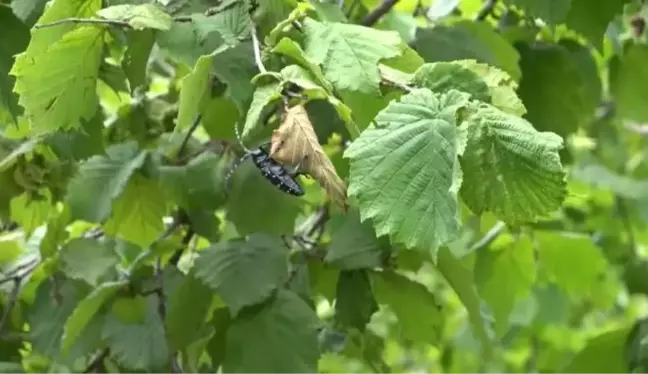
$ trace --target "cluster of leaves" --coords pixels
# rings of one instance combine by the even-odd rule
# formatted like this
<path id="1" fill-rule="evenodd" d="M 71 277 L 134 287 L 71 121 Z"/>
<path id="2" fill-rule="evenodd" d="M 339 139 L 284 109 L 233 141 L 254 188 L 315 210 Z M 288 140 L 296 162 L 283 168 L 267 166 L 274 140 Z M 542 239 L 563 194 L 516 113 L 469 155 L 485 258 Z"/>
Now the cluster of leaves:
<path id="1" fill-rule="evenodd" d="M 345 1 L 247 0 L 143 2 L 87 0 L 15 0 L 0 4 L 0 314 L 0 370 L 18 372 L 68 371 L 279 372 L 501 371 L 625 372 L 648 369 L 644 347 L 648 262 L 648 164 L 645 160 L 647 111 L 648 47 L 644 21 L 648 8 L 641 1 L 611 0 L 595 9 L 585 0 L 550 2 L 539 0 L 349 0 Z M 298 164 L 307 175 L 298 179 L 307 193 L 297 198 L 275 188 L 250 161 L 236 169 L 228 186 L 228 168 L 245 150 L 269 139 L 272 158 L 286 164 Z"/>

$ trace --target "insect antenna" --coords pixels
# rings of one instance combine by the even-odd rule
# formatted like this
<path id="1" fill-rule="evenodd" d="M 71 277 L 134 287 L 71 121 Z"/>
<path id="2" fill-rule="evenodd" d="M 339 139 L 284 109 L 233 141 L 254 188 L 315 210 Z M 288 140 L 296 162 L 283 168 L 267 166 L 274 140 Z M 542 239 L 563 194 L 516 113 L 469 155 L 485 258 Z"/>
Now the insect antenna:
<path id="1" fill-rule="evenodd" d="M 241 164 L 251 157 L 252 151 L 246 147 L 243 141 L 238 128 L 238 120 L 234 125 L 234 129 L 236 137 L 241 147 L 244 149 L 245 153 L 242 157 L 235 161 L 230 167 L 225 177 L 225 189 L 228 194 L 230 190 L 230 188 L 232 175 Z"/>

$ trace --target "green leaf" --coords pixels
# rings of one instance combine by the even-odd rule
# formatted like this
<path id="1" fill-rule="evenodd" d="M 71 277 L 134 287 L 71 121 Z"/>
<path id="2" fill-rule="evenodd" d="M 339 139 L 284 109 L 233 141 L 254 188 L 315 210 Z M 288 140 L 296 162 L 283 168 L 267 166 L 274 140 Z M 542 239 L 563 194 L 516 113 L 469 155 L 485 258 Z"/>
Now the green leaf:
<path id="1" fill-rule="evenodd" d="M 615 329 L 610 330 L 592 338 L 587 342 L 586 346 L 573 357 L 570 363 L 560 370 L 566 373 L 627 373 L 629 370 L 626 359 L 625 350 L 630 330 L 632 326 L 620 326 Z"/>
<path id="2" fill-rule="evenodd" d="M 510 74 L 516 81 L 520 80 L 522 73 L 518 65 L 519 55 L 515 48 L 489 24 L 481 22 L 477 23 L 470 20 L 463 20 L 454 23 L 450 26 L 438 25 L 432 28 L 418 29 L 416 39 L 414 43 L 416 51 L 427 62 L 451 61 L 469 59 L 473 59 L 499 68 Z"/>
<path id="3" fill-rule="evenodd" d="M 165 31 L 171 28 L 173 21 L 172 17 L 156 5 L 150 3 L 137 5 L 128 4 L 109 6 L 98 11 L 96 15 L 108 20 L 119 21 L 127 23 L 135 30 L 141 30 L 147 28 Z"/>
<path id="4" fill-rule="evenodd" d="M 338 90 L 358 91 L 370 94 L 380 94 L 380 76 L 378 66 L 378 62 L 384 59 L 395 57 L 401 53 L 401 40 L 397 32 L 382 31 L 356 25 L 337 23 L 321 23 L 308 18 L 304 20 L 305 46 L 305 52 L 309 59 L 315 63 L 322 65 L 324 75 L 333 85 Z"/>
<path id="5" fill-rule="evenodd" d="M 461 189 L 461 197 L 476 215 L 490 210 L 503 220 L 514 222 L 534 219 L 538 216 L 550 213 L 561 205 L 566 195 L 565 173 L 562 168 L 558 151 L 563 147 L 562 139 L 553 133 L 536 131 L 528 122 L 521 118 L 501 111 L 491 106 L 483 105 L 461 125 L 462 131 L 467 134 L 468 140 L 467 146 L 461 160 L 464 181 Z"/>
<path id="6" fill-rule="evenodd" d="M 640 44 L 630 44 L 624 52 L 619 67 L 614 76 L 612 88 L 616 104 L 616 108 L 619 116 L 625 119 L 641 122 L 648 122 L 648 106 L 645 99 L 648 94 L 648 87 L 640 83 L 648 79 L 648 66 L 644 63 L 648 57 L 648 46 Z"/>
<path id="7" fill-rule="evenodd" d="M 65 323 L 62 336 L 61 349 L 63 353 L 67 353 L 93 318 L 108 299 L 114 295 L 120 290 L 125 288 L 128 284 L 127 280 L 126 281 L 110 282 L 102 284 L 83 299 L 78 304 Z"/>
<path id="8" fill-rule="evenodd" d="M 194 121 L 197 115 L 201 112 L 205 102 L 209 97 L 211 87 L 209 76 L 213 55 L 206 55 L 199 58 L 192 71 L 183 78 L 180 92 L 178 116 L 176 126 L 176 131 L 181 131 L 189 128 Z"/>
<path id="9" fill-rule="evenodd" d="M 335 310 L 335 319 L 337 323 L 343 326 L 356 328 L 361 331 L 364 331 L 372 316 L 379 309 L 374 295 L 369 274 L 366 270 L 352 270 L 350 271 L 341 271 L 338 278 L 336 295 Z"/>
<path id="10" fill-rule="evenodd" d="M 64 273 L 70 278 L 82 280 L 93 286 L 97 286 L 107 272 L 112 269 L 118 264 L 120 259 L 114 249 L 110 247 L 108 243 L 98 241 L 94 239 L 86 238 L 74 238 L 65 244 L 61 250 L 60 256 L 61 266 Z"/>
<path id="11" fill-rule="evenodd" d="M 456 115 L 458 110 L 467 104 L 467 95 L 454 91 L 437 96 L 428 89 L 418 89 L 389 104 L 376 118 L 376 123 L 364 131 L 345 151 L 344 158 L 350 158 L 350 176 L 349 195 L 358 198 L 362 220 L 372 219 L 378 237 L 389 234 L 393 241 L 404 243 L 406 247 L 436 250 L 438 246 L 455 238 L 459 230 L 457 199 L 459 165 L 456 156 L 458 149 Z"/>
<path id="12" fill-rule="evenodd" d="M 212 303 L 213 297 L 213 293 L 210 288 L 206 286 L 191 274 L 183 277 L 182 283 L 168 296 L 167 303 L 166 330 L 170 347 L 175 350 L 180 350 L 186 348 L 198 338 L 205 327 L 207 314 Z"/>
<path id="13" fill-rule="evenodd" d="M 50 358 L 58 357 L 61 345 L 61 339 L 66 321 L 73 312 L 84 295 L 79 292 L 75 284 L 71 282 L 65 282 L 61 285 L 54 285 L 54 280 L 46 280 L 37 290 L 33 306 L 30 310 L 27 320 L 30 326 L 29 337 L 30 342 L 34 351 L 38 352 Z M 56 292 L 58 302 L 51 296 Z"/>
<path id="14" fill-rule="evenodd" d="M 599 104 L 600 88 L 598 93 L 595 88 L 598 77 L 592 56 L 587 50 L 583 52 L 587 54 L 584 66 L 582 59 L 576 59 L 568 47 L 574 48 L 572 43 L 561 45 L 535 43 L 531 45 L 523 44 L 518 47 L 521 56 L 520 65 L 524 78 L 520 83 L 518 94 L 523 101 L 528 111 L 526 117 L 539 131 L 552 131 L 564 137 L 573 132 L 580 126 L 587 125 L 593 118 L 596 108 Z M 586 73 L 592 70 L 592 74 Z"/>
<path id="15" fill-rule="evenodd" d="M 192 21 L 196 26 L 196 32 L 200 35 L 206 36 L 213 32 L 217 32 L 224 40 L 227 45 L 235 45 L 248 38 L 249 36 L 251 19 L 248 10 L 248 4 L 244 1 L 239 1 L 234 4 L 211 16 L 205 16 L 204 14 L 196 13 L 192 14 Z"/>
<path id="16" fill-rule="evenodd" d="M 23 244 L 21 240 L 17 237 L 16 233 L 3 233 L 0 237 L 0 269 L 4 268 L 5 265 L 9 264 L 19 257 L 23 250 Z"/>
<path id="17" fill-rule="evenodd" d="M 464 92 L 469 93 L 474 99 L 486 102 L 490 102 L 490 93 L 489 88 L 483 80 L 474 72 L 456 63 L 448 62 L 438 62 L 440 63 L 423 64 L 415 73 L 413 77 L 413 82 L 419 87 L 424 87 L 436 92 L 445 93 L 453 89 Z"/>
<path id="18" fill-rule="evenodd" d="M 140 31 L 132 31 L 127 34 L 127 47 L 121 65 L 130 83 L 131 93 L 138 87 L 143 86 L 146 82 L 146 74 L 149 57 L 153 46 L 155 42 L 155 35 L 153 30 L 144 30 Z"/>
<path id="19" fill-rule="evenodd" d="M 81 165 L 79 171 L 71 181 L 68 190 L 67 200 L 70 206 L 73 219 L 80 219 L 92 222 L 101 222 L 110 216 L 112 202 L 122 193 L 133 173 L 142 166 L 146 157 L 146 153 L 139 150 L 136 143 L 130 142 L 112 146 L 106 150 L 107 155 L 93 156 Z"/>
<path id="20" fill-rule="evenodd" d="M 44 197 L 33 198 L 29 192 L 25 192 L 19 196 L 12 199 L 10 204 L 11 214 L 11 218 L 22 227 L 26 235 L 30 236 L 34 231 L 37 228 L 47 221 L 52 207 L 48 197 L 42 198 Z"/>
<path id="21" fill-rule="evenodd" d="M 98 109 L 98 100 L 96 92 L 96 80 L 98 76 L 103 46 L 103 37 L 104 29 L 93 26 L 82 26 L 66 34 L 44 51 L 30 53 L 30 48 L 25 52 L 17 56 L 10 73 L 16 77 L 15 90 L 20 96 L 19 102 L 25 109 L 25 113 L 32 122 L 32 134 L 43 133 L 64 129 L 79 128 L 81 119 L 90 120 Z"/>
<path id="22" fill-rule="evenodd" d="M 535 18 L 539 18 L 545 21 L 550 25 L 554 26 L 563 23 L 570 9 L 571 0 L 545 0 L 541 1 L 533 0 L 504 0 L 504 4 L 508 6 L 515 6 L 524 12 L 528 16 Z"/>
<path id="23" fill-rule="evenodd" d="M 539 259 L 550 280 L 555 282 L 571 295 L 576 296 L 584 296 L 595 290 L 599 280 L 607 268 L 607 264 L 600 249 L 596 247 L 589 237 L 575 234 L 544 232 L 538 232 L 533 235 L 539 245 Z"/>
<path id="24" fill-rule="evenodd" d="M 144 314 L 141 319 L 135 313 L 141 309 L 137 304 L 140 303 L 139 299 L 122 299 L 121 311 L 120 315 L 110 314 L 106 317 L 102 333 L 102 337 L 107 343 L 113 358 L 122 366 L 131 370 L 146 370 L 150 371 L 159 370 L 165 367 L 169 361 L 170 353 L 165 336 L 164 325 L 157 312 L 157 301 L 155 297 L 148 297 L 144 302 Z"/>
<path id="25" fill-rule="evenodd" d="M 475 284 L 473 271 L 462 263 L 459 259 L 455 257 L 447 247 L 443 247 L 439 250 L 436 268 L 446 280 L 457 295 L 468 312 L 468 317 L 475 333 L 482 345 L 482 348 L 488 351 L 492 348 L 492 344 L 487 327 L 486 321 L 482 315 L 482 301 L 479 296 Z"/>
<path id="26" fill-rule="evenodd" d="M 227 84 L 226 94 L 237 106 L 241 114 L 246 112 L 248 106 L 254 90 L 254 86 L 250 84 L 251 79 L 256 75 L 258 71 L 253 59 L 249 57 L 253 55 L 252 42 L 244 42 L 234 47 L 225 50 L 219 53 L 215 54 L 212 64 L 212 71 L 218 79 Z"/>
<path id="27" fill-rule="evenodd" d="M 383 264 L 383 257 L 390 248 L 389 241 L 385 238 L 377 239 L 373 228 L 369 222 L 361 223 L 358 211 L 353 209 L 343 216 L 332 217 L 331 224 L 338 221 L 341 221 L 338 227 L 331 232 L 332 239 L 327 248 L 325 262 L 343 270 L 348 270 L 379 267 Z"/>
<path id="28" fill-rule="evenodd" d="M 303 68 L 307 70 L 313 76 L 316 83 L 330 93 L 333 90 L 330 84 L 326 79 L 319 65 L 310 60 L 302 49 L 300 45 L 290 38 L 284 37 L 273 47 L 272 52 L 284 55 L 291 58 Z"/>
<path id="29" fill-rule="evenodd" d="M 67 230 L 67 226 L 70 222 L 70 212 L 69 208 L 66 204 L 58 214 L 51 214 L 48 220 L 47 225 L 46 232 L 40 244 L 40 253 L 43 258 L 47 258 L 54 255 L 57 251 L 60 244 L 68 238 L 69 234 Z"/>
<path id="30" fill-rule="evenodd" d="M 261 372 L 288 373 L 294 373 L 317 372 L 317 363 L 320 355 L 316 329 L 319 323 L 317 316 L 300 297 L 288 291 L 281 290 L 270 303 L 256 313 L 241 315 L 232 321 L 227 333 L 226 344 L 226 353 L 222 368 L 222 372 L 241 373 Z"/>
<path id="31" fill-rule="evenodd" d="M 288 250 L 281 240 L 261 234 L 250 235 L 247 241 L 239 240 L 216 244 L 202 251 L 194 264 L 196 276 L 213 289 L 217 291 L 229 308 L 232 314 L 237 314 L 243 307 L 259 303 L 266 299 L 287 279 L 288 271 Z"/>
<path id="32" fill-rule="evenodd" d="M 220 367 L 225 356 L 226 342 L 228 329 L 231 322 L 231 317 L 227 308 L 219 308 L 214 311 L 213 316 L 210 322 L 215 331 L 206 348 L 206 350 L 210 357 L 212 362 L 212 367 L 216 368 Z"/>
<path id="33" fill-rule="evenodd" d="M 621 14 L 625 4 L 631 2 L 627 0 L 610 0 L 600 3 L 600 6 L 592 7 L 588 0 L 570 0 L 571 5 L 567 16 L 566 23 L 569 28 L 580 33 L 584 36 L 592 43 L 595 48 L 601 50 L 606 29 L 615 16 Z"/>
<path id="34" fill-rule="evenodd" d="M 278 235 L 292 233 L 294 229 L 295 220 L 301 209 L 302 200 L 283 192 L 266 180 L 258 168 L 248 161 L 236 169 L 232 179 L 230 190 L 226 205 L 227 217 L 235 226 L 240 235 L 245 235 L 257 232 L 262 232 Z"/>
<path id="35" fill-rule="evenodd" d="M 398 319 L 398 325 L 402 338 L 416 342 L 437 344 L 442 335 L 442 329 L 444 317 L 439 303 L 434 295 L 423 285 L 397 273 L 386 271 L 372 272 L 372 278 L 374 282 L 374 292 L 379 303 L 388 305 Z"/>
<path id="36" fill-rule="evenodd" d="M 249 136 L 260 127 L 264 125 L 261 121 L 264 110 L 274 102 L 281 99 L 281 92 L 282 88 L 278 83 L 274 82 L 257 87 L 255 91 L 246 117 L 244 126 L 241 133 L 241 137 L 244 139 Z"/>
<path id="37" fill-rule="evenodd" d="M 570 179 L 586 183 L 600 189 L 608 190 L 621 197 L 628 199 L 635 199 L 639 200 L 648 198 L 648 180 L 636 180 L 626 176 L 615 173 L 602 165 L 594 163 L 585 163 L 574 165 L 570 174 Z"/>
<path id="38" fill-rule="evenodd" d="M 21 1 L 11 1 L 11 9 L 15 15 L 27 25 L 32 26 L 36 21 L 43 11 L 43 9 L 48 0 L 25 0 Z"/>
<path id="39" fill-rule="evenodd" d="M 14 62 L 13 56 L 23 51 L 28 44 L 30 35 L 28 27 L 17 18 L 8 7 L 0 7 L 0 22 L 3 26 L 3 31 L 0 35 L 0 124 L 0 128 L 10 122 L 16 122 L 18 117 L 21 113 L 21 109 L 18 105 L 18 97 L 12 92 L 15 80 L 9 73 Z"/>
<path id="40" fill-rule="evenodd" d="M 518 97 L 516 92 L 518 85 L 509 74 L 495 67 L 482 63 L 478 63 L 474 60 L 463 60 L 454 62 L 460 65 L 471 70 L 479 75 L 486 83 L 489 88 L 491 98 L 490 103 L 496 107 L 506 112 L 520 116 L 526 114 L 526 109 L 521 99 Z"/>
<path id="41" fill-rule="evenodd" d="M 163 220 L 167 210 L 167 205 L 162 192 L 155 181 L 145 177 L 141 174 L 134 173 L 123 192 L 114 203 L 111 217 L 104 225 L 105 234 L 118 237 L 136 244 L 143 248 L 147 248 L 164 232 L 165 228 Z"/>
<path id="42" fill-rule="evenodd" d="M 475 264 L 475 279 L 480 294 L 492 309 L 496 322 L 496 331 L 500 337 L 509 326 L 509 316 L 515 306 L 516 302 L 528 295 L 536 278 L 536 266 L 534 256 L 534 251 L 531 241 L 525 236 L 516 241 L 510 240 L 477 252 L 477 258 Z"/>

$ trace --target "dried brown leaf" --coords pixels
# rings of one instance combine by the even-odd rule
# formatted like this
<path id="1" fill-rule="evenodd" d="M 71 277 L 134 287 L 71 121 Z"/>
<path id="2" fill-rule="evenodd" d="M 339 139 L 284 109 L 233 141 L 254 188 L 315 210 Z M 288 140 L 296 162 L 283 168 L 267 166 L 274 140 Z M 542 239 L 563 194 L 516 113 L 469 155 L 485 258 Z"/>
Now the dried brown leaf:
<path id="1" fill-rule="evenodd" d="M 333 202 L 346 211 L 348 207 L 347 187 L 344 181 L 338 176 L 332 163 L 319 143 L 311 122 L 305 109 L 301 104 L 286 110 L 281 124 L 278 129 L 274 130 L 271 140 L 270 156 L 278 162 L 295 165 L 299 164 L 302 171 L 312 176 L 325 190 Z"/>

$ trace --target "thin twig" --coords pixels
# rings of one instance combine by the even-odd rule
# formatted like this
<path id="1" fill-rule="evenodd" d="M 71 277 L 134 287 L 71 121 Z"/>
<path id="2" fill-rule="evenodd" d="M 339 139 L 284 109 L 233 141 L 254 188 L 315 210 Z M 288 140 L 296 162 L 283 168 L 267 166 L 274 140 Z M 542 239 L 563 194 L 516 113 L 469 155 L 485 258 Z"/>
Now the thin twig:
<path id="1" fill-rule="evenodd" d="M 127 27 L 130 28 L 130 24 L 124 21 L 114 20 L 101 19 L 87 18 L 67 18 L 47 23 L 34 25 L 34 28 L 37 29 L 49 27 L 71 23 L 80 24 L 95 24 L 111 26 Z"/>
<path id="2" fill-rule="evenodd" d="M 506 224 L 502 221 L 498 221 L 483 237 L 470 247 L 469 253 L 479 249 L 484 248 L 491 244 L 504 230 L 506 228 Z"/>
<path id="3" fill-rule="evenodd" d="M 198 114 L 192 125 L 185 136 L 182 143 L 181 144 L 177 154 L 177 159 L 181 159 L 183 154 L 187 147 L 192 134 L 195 132 L 198 127 L 200 123 L 202 118 L 202 114 Z"/>
<path id="4" fill-rule="evenodd" d="M 0 335 L 1 337 L 6 324 L 9 319 L 9 316 L 17 300 L 21 284 L 22 278 L 18 277 L 13 278 L 14 285 L 7 302 L 5 306 L 3 314 L 0 320 Z"/>
<path id="5" fill-rule="evenodd" d="M 251 24 L 251 36 L 253 44 L 254 56 L 255 62 L 259 71 L 262 73 L 266 73 L 267 71 L 262 61 L 261 54 L 261 48 L 256 31 L 256 28 L 254 24 Z"/>
<path id="6" fill-rule="evenodd" d="M 377 22 L 394 7 L 400 0 L 382 0 L 384 1 L 371 12 L 362 20 L 361 24 L 368 27 L 372 26 Z"/>
<path id="7" fill-rule="evenodd" d="M 497 2 L 497 0 L 485 0 L 483 5 L 475 17 L 474 21 L 482 21 L 486 19 L 493 11 Z"/>
<path id="8" fill-rule="evenodd" d="M 96 372 L 100 369 L 103 364 L 103 361 L 108 357 L 109 353 L 109 348 L 104 348 L 90 361 L 86 367 L 83 372 L 85 373 L 89 373 Z"/>

